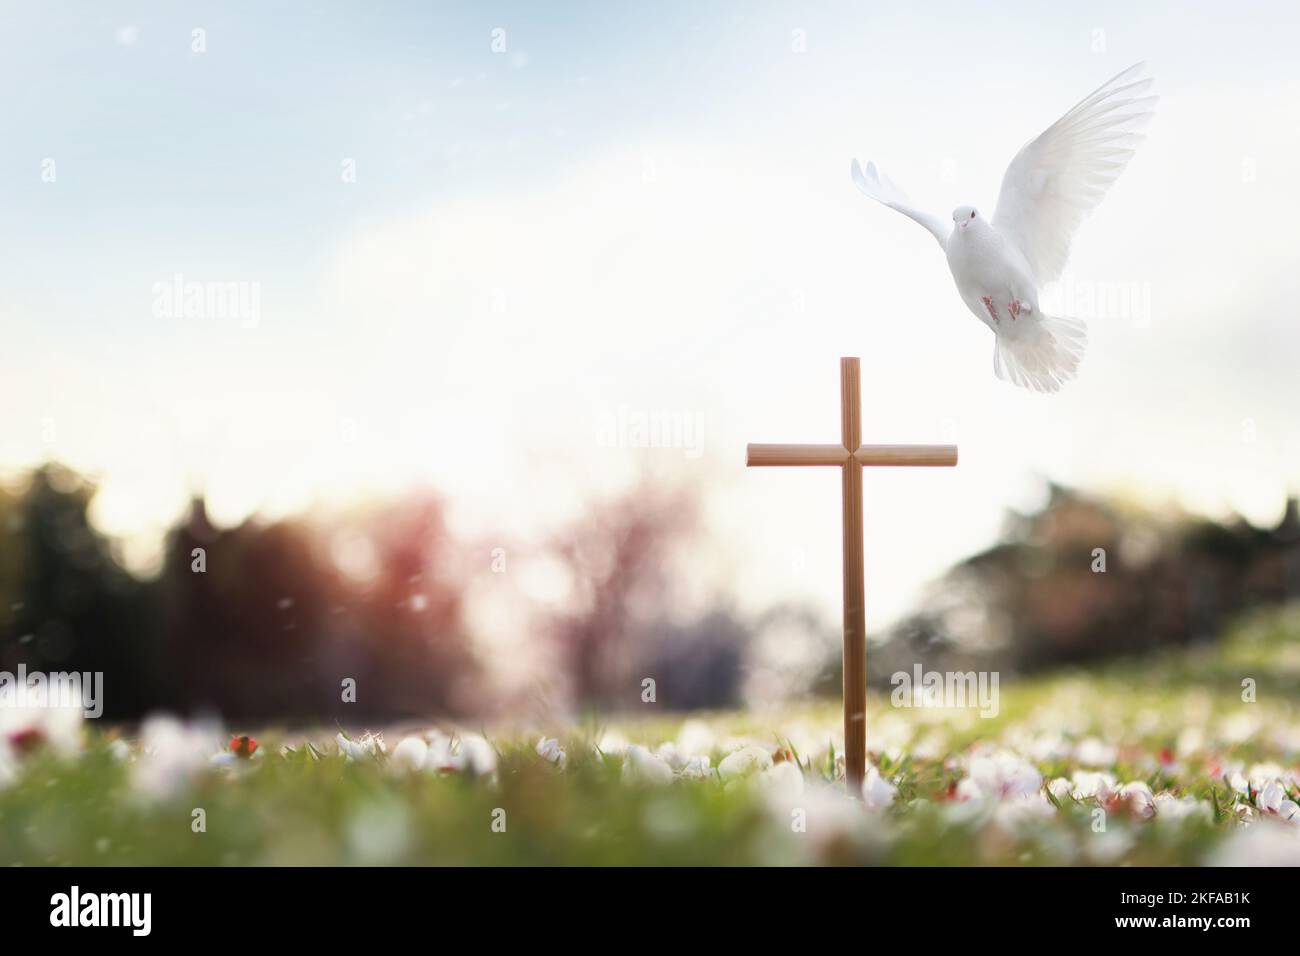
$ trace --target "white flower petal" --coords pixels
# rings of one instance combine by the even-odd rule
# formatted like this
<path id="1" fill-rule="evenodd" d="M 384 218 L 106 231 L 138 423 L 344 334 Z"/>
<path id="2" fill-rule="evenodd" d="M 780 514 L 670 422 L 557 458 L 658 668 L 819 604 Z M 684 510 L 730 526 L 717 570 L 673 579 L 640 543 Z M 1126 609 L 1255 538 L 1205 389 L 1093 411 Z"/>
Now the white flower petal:
<path id="1" fill-rule="evenodd" d="M 765 749 L 755 746 L 746 746 L 730 754 L 721 761 L 718 766 L 718 773 L 724 780 L 728 780 L 761 772 L 772 766 L 772 756 Z"/>
<path id="2" fill-rule="evenodd" d="M 429 751 L 429 745 L 422 739 L 417 737 L 409 736 L 402 739 L 394 749 L 390 758 L 393 766 L 403 770 L 417 770 L 423 768 Z"/>

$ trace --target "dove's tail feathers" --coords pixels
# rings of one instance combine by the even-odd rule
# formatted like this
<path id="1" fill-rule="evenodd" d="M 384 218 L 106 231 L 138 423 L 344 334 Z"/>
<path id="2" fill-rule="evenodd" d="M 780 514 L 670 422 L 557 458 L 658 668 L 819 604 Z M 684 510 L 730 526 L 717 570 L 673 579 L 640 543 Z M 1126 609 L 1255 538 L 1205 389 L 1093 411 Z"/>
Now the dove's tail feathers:
<path id="1" fill-rule="evenodd" d="M 1056 392 L 1067 382 L 1074 378 L 1086 347 L 1087 333 L 1083 322 L 1074 318 L 1050 316 L 1040 313 L 1035 317 L 1019 318 L 1009 330 L 1005 319 L 996 341 L 994 359 L 995 374 L 1003 380 L 1039 392 Z"/>

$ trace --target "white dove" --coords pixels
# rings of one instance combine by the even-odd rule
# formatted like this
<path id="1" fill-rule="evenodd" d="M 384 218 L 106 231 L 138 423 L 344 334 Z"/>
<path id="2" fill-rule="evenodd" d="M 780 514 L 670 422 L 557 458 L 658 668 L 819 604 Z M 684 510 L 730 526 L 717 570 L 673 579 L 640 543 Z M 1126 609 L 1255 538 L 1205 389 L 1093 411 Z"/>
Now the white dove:
<path id="1" fill-rule="evenodd" d="M 1047 315 L 1039 310 L 1038 288 L 1060 276 L 1067 259 L 1073 234 L 1125 168 L 1142 137 L 1137 131 L 1149 120 L 1158 97 L 1146 95 L 1153 82 L 1141 62 L 1114 77 L 1074 107 L 1016 154 L 1006 171 L 991 223 L 971 205 L 957 206 L 952 215 L 953 225 L 912 206 L 906 195 L 870 162 L 864 174 L 856 159 L 852 162 L 852 178 L 861 192 L 920 223 L 939 240 L 962 300 L 995 334 L 994 373 L 1000 378 L 1037 391 L 1054 392 L 1075 375 L 1086 344 L 1086 328 L 1080 319 Z"/>

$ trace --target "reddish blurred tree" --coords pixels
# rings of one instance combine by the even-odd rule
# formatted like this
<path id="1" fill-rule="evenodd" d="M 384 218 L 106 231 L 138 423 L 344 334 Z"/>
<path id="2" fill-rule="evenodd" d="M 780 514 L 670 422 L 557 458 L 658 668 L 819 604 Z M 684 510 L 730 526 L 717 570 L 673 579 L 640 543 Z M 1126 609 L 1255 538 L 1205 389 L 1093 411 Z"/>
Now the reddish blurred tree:
<path id="1" fill-rule="evenodd" d="M 643 679 L 654 678 L 656 703 L 669 708 L 722 707 L 739 702 L 751 629 L 720 602 L 693 616 L 679 612 L 685 556 L 698 542 L 698 496 L 690 487 L 672 486 L 647 478 L 625 492 L 591 506 L 582 518 L 554 538 L 551 549 L 573 583 L 571 599 L 555 617 L 553 629 L 568 676 L 572 698 L 581 706 L 606 711 L 627 710 L 642 703 Z"/>
<path id="2" fill-rule="evenodd" d="M 574 589 L 567 609 L 559 613 L 554 626 L 575 701 L 585 706 L 606 709 L 626 708 L 640 696 L 634 640 L 661 616 L 669 599 L 672 551 L 696 530 L 697 516 L 694 501 L 685 491 L 644 480 L 627 493 L 592 505 L 582 518 L 556 536 L 552 544 L 553 553 L 566 568 Z"/>
<path id="3" fill-rule="evenodd" d="M 211 707 L 229 718 L 362 720 L 463 712 L 480 672 L 461 619 L 460 587 L 449 570 L 448 541 L 439 501 L 426 495 L 389 506 L 376 515 L 320 529 L 289 521 L 265 526 L 252 520 L 225 532 L 211 527 L 202 499 L 194 502 L 189 519 L 172 535 L 164 574 L 169 656 L 181 682 L 181 697 L 191 706 Z M 373 567 L 359 577 L 344 573 L 332 558 L 330 540 L 344 533 L 371 554 Z M 343 681 L 355 681 L 355 699 L 345 699 Z"/>

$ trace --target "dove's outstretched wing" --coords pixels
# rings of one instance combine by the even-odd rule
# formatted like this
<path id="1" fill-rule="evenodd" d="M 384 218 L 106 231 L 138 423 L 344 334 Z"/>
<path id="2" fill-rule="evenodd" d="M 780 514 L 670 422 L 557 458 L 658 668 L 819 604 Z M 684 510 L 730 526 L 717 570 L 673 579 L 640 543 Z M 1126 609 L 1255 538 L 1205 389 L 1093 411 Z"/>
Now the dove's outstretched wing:
<path id="1" fill-rule="evenodd" d="M 1039 286 L 1057 278 L 1065 266 L 1074 232 L 1126 167 L 1142 137 L 1138 132 L 1149 120 L 1158 97 L 1146 95 L 1154 80 L 1145 76 L 1144 62 L 1123 71 L 1075 106 L 1039 136 L 1025 145 L 1012 161 L 1005 173 L 993 221 L 996 230 L 1014 241 L 1029 262 Z"/>
<path id="2" fill-rule="evenodd" d="M 942 248 L 946 248 L 946 243 L 951 231 L 951 224 L 936 216 L 931 215 L 915 208 L 904 192 L 900 189 L 884 174 L 879 172 L 873 163 L 869 161 L 865 174 L 855 158 L 850 169 L 853 181 L 862 193 L 916 221 L 932 233 Z"/>

